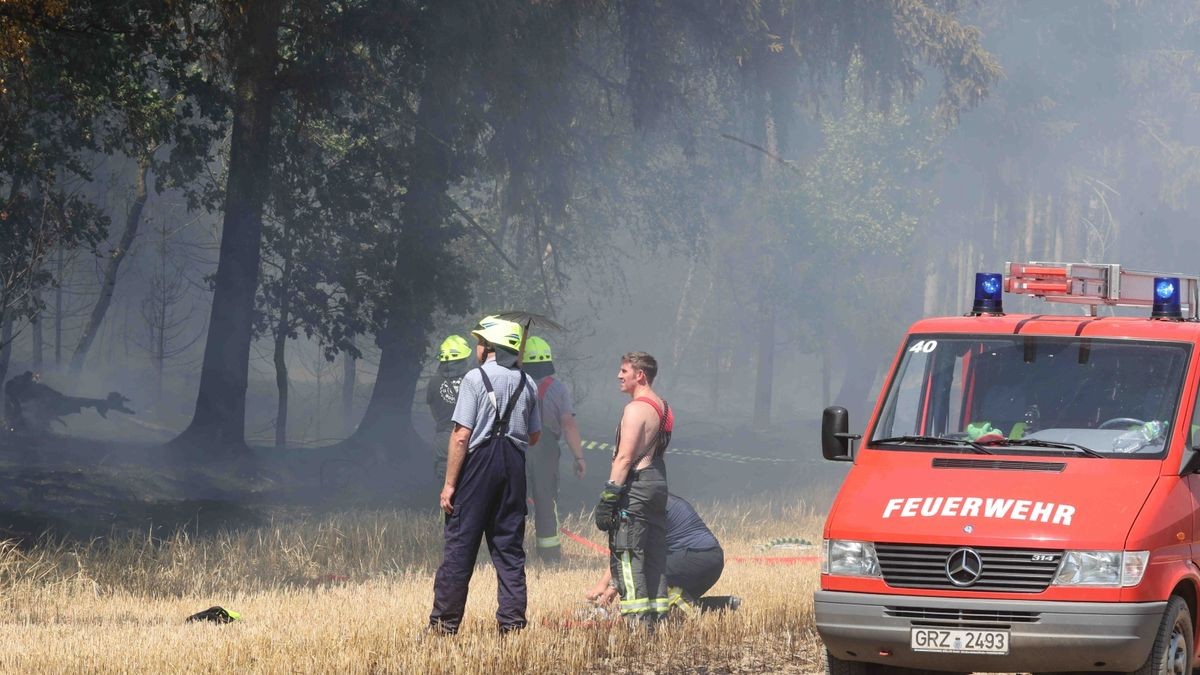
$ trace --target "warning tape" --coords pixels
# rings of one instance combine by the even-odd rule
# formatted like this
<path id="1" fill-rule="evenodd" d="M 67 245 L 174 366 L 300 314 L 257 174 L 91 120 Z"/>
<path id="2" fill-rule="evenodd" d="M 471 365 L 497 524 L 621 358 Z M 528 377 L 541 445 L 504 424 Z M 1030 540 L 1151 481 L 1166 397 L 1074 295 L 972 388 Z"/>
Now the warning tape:
<path id="1" fill-rule="evenodd" d="M 769 540 L 757 546 L 760 550 L 768 550 L 775 547 L 798 548 L 811 548 L 813 543 L 804 538 L 796 537 L 782 537 Z"/>
<path id="2" fill-rule="evenodd" d="M 685 448 L 668 448 L 666 454 L 695 456 L 743 464 L 756 462 L 763 463 L 772 463 L 779 464 L 796 462 L 795 458 L 770 458 L 746 456 L 733 453 L 699 449 Z M 591 450 L 601 450 L 611 452 L 616 449 L 614 445 L 606 442 L 584 440 L 581 444 L 584 449 Z"/>
<path id="3" fill-rule="evenodd" d="M 726 561 L 742 563 L 751 563 L 769 565 L 786 565 L 808 563 L 816 563 L 820 560 L 819 556 L 730 556 L 725 558 Z M 592 550 L 600 555 L 606 556 L 610 555 L 610 550 L 562 526 L 559 531 L 569 539 Z"/>
<path id="4" fill-rule="evenodd" d="M 609 549 L 579 535 L 564 527 L 561 527 L 560 532 L 569 539 L 590 549 L 601 555 L 607 556 L 611 554 Z"/>

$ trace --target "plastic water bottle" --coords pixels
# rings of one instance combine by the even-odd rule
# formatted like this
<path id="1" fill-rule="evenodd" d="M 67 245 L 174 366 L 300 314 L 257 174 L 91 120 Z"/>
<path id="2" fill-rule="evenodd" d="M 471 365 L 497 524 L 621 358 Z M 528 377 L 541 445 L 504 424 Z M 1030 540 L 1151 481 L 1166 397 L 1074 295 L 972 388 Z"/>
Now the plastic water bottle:
<path id="1" fill-rule="evenodd" d="M 1152 420 L 1135 428 L 1122 433 L 1114 439 L 1112 448 L 1113 452 L 1122 453 L 1133 453 L 1162 438 L 1167 426 L 1165 422 L 1157 420 Z"/>

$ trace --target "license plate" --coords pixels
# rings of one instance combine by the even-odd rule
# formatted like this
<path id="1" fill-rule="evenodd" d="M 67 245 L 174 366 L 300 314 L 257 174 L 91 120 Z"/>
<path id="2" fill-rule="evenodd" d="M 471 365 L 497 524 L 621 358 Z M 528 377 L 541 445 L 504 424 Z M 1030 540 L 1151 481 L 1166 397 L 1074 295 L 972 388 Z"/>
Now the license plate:
<path id="1" fill-rule="evenodd" d="M 1009 653 L 1009 632 L 997 630 L 914 628 L 911 631 L 911 647 L 913 651 L 955 653 L 968 653 L 1006 655 Z"/>

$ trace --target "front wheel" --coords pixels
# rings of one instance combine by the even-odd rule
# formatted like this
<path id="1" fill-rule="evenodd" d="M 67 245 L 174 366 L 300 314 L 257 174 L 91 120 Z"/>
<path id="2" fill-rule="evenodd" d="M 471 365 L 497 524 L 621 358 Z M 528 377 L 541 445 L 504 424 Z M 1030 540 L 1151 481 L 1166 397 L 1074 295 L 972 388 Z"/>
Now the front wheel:
<path id="1" fill-rule="evenodd" d="M 1190 675 L 1194 652 L 1194 646 L 1192 642 L 1193 624 L 1189 607 L 1183 599 L 1177 596 L 1171 596 L 1158 631 L 1150 654 L 1146 662 L 1134 675 Z"/>

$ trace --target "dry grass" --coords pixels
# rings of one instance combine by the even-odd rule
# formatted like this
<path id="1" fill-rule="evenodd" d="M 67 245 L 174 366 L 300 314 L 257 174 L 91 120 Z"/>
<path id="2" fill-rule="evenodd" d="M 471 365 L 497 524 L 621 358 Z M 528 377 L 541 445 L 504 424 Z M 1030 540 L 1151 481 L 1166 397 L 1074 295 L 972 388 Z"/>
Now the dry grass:
<path id="1" fill-rule="evenodd" d="M 489 564 L 477 567 L 462 633 L 454 638 L 425 637 L 422 631 L 432 603 L 432 575 L 440 559 L 441 521 L 431 512 L 364 512 L 307 518 L 291 517 L 257 529 L 198 539 L 181 532 L 165 542 L 134 536 L 69 545 L 45 541 L 24 551 L 7 544 L 0 548 L 0 598 L 4 609 L 0 632 L 0 672 L 128 671 L 133 672 L 568 672 L 816 672 L 819 668 L 819 643 L 812 624 L 812 594 L 817 578 L 815 565 L 772 566 L 731 562 L 713 593 L 742 595 L 744 607 L 736 613 L 702 616 L 665 627 L 652 636 L 609 625 L 569 626 L 582 606 L 582 591 L 596 580 L 604 560 L 572 541 L 563 542 L 569 565 L 551 570 L 532 563 L 528 573 L 530 629 L 503 639 L 495 633 L 495 577 Z M 780 536 L 820 539 L 821 517 L 799 503 L 760 503 L 699 505 L 730 555 L 789 555 L 758 550 L 762 542 Z M 242 612 L 243 620 L 229 625 L 184 624 L 183 617 L 215 604 Z M 565 525 L 600 543 L 591 525 L 577 513 Z"/>

